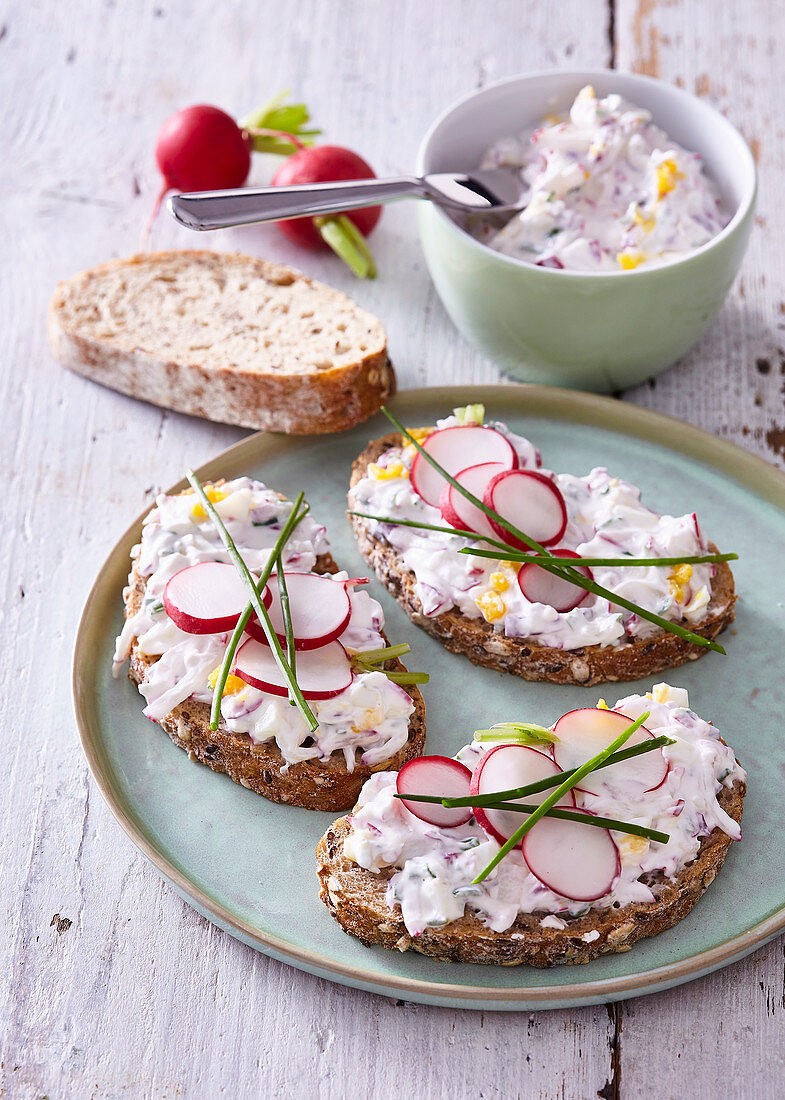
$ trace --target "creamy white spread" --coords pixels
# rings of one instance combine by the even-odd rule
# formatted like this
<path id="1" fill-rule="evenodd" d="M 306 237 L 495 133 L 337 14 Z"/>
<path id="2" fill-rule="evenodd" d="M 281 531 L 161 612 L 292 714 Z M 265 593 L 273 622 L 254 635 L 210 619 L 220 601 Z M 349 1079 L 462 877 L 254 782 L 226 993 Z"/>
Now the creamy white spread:
<path id="1" fill-rule="evenodd" d="M 549 605 L 529 602 L 517 584 L 517 565 L 459 554 L 461 548 L 471 545 L 465 538 L 398 525 L 371 522 L 371 533 L 394 547 L 406 568 L 416 576 L 416 593 L 425 615 L 434 616 L 455 608 L 469 618 L 483 618 L 506 636 L 532 639 L 544 646 L 571 650 L 588 645 L 612 646 L 628 638 L 646 638 L 660 629 L 636 615 L 612 605 L 604 597 L 590 596 L 570 612 L 559 612 Z M 561 541 L 550 549 L 566 548 L 586 557 L 661 557 L 698 556 L 708 550 L 694 513 L 677 517 L 655 513 L 642 503 L 639 489 L 598 467 L 584 477 L 550 473 L 563 496 L 569 520 Z M 706 617 L 715 567 L 711 564 L 673 567 L 592 567 L 595 582 L 665 619 L 697 625 Z M 448 527 L 438 509 L 427 504 L 414 490 L 408 476 L 416 451 L 411 445 L 387 450 L 353 488 L 350 499 L 356 511 Z M 520 467 L 535 468 L 540 458 L 535 446 L 500 423 L 488 424 L 508 438 L 518 454 Z M 436 423 L 439 429 L 459 423 L 453 415 Z"/>
<path id="2" fill-rule="evenodd" d="M 137 569 L 146 582 L 141 609 L 127 620 L 116 644 L 115 673 L 128 657 L 134 637 L 142 654 L 159 658 L 151 667 L 139 689 L 146 701 L 145 716 L 158 721 L 189 697 L 208 704 L 212 698 L 211 674 L 221 665 L 229 634 L 191 635 L 179 629 L 163 609 L 163 593 L 169 579 L 184 568 L 206 561 L 230 562 L 216 530 L 190 492 L 174 496 L 160 495 L 144 522 L 141 543 L 131 551 L 138 556 Z M 256 743 L 275 740 L 287 764 L 312 759 L 326 759 L 333 753 L 342 751 L 349 771 L 353 770 L 358 750 L 364 763 L 373 766 L 391 758 L 407 741 L 413 704 L 409 695 L 381 672 L 355 673 L 349 687 L 335 697 L 309 703 L 320 727 L 312 734 L 298 710 L 285 699 L 263 692 L 232 677 L 221 702 L 222 727 L 239 734 L 246 734 Z M 240 477 L 221 486 L 214 504 L 250 571 L 262 570 L 293 505 L 259 482 Z M 362 589 L 350 587 L 351 619 L 339 640 L 349 653 L 384 647 L 382 607 Z M 284 562 L 285 570 L 308 572 L 329 548 L 325 528 L 306 515 L 285 545 Z M 349 577 L 345 572 L 334 575 L 339 580 Z"/>
<path id="3" fill-rule="evenodd" d="M 618 701 L 614 708 L 632 719 L 650 711 L 646 726 L 655 737 L 664 734 L 676 741 L 662 750 L 670 766 L 664 782 L 658 789 L 644 793 L 639 783 L 603 784 L 601 795 L 575 791 L 578 804 L 602 816 L 637 824 L 669 834 L 667 845 L 612 830 L 621 855 L 621 871 L 608 895 L 590 903 L 573 901 L 555 894 L 529 872 L 520 849 L 512 851 L 480 885 L 471 882 L 501 848 L 473 819 L 463 827 L 439 828 L 418 819 L 395 796 L 396 773 L 379 772 L 366 782 L 351 818 L 351 832 L 344 844 L 345 856 L 370 872 L 395 867 L 385 898 L 391 910 L 399 908 L 410 935 L 457 920 L 467 909 L 498 933 L 512 926 L 518 914 L 543 913 L 542 927 L 558 929 L 566 927 L 565 919 L 593 910 L 655 900 L 659 882 L 673 878 L 697 856 L 702 838 L 718 828 L 735 840 L 741 839 L 740 827 L 721 807 L 716 799 L 721 790 L 747 778 L 730 748 L 721 742 L 717 729 L 690 710 L 686 691 L 660 683 L 648 696 L 633 695 Z M 473 742 L 456 755 L 473 770 L 487 746 Z"/>
<path id="4" fill-rule="evenodd" d="M 480 167 L 519 166 L 526 189 L 523 208 L 500 231 L 484 223 L 478 237 L 496 251 L 534 264 L 577 271 L 616 271 L 659 264 L 682 256 L 711 240 L 728 223 L 716 187 L 703 170 L 701 156 L 683 149 L 652 122 L 650 112 L 631 105 L 617 94 L 599 100 L 589 85 L 579 92 L 566 118 L 548 118 L 544 124 L 521 135 L 506 137 L 488 149 Z"/>

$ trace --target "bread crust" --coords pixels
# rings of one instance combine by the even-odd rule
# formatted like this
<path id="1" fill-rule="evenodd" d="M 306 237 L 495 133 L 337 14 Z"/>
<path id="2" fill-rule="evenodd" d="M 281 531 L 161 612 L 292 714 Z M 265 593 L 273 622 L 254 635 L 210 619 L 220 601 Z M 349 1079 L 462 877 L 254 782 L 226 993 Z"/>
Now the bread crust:
<path id="1" fill-rule="evenodd" d="M 222 728 L 214 731 L 209 728 L 210 706 L 189 698 L 158 722 L 174 743 L 187 752 L 190 760 L 203 764 L 215 771 L 226 773 L 232 780 L 272 801 L 315 810 L 340 812 L 354 805 L 365 782 L 374 771 L 399 769 L 406 761 L 422 754 L 425 741 L 425 703 L 417 687 L 408 685 L 404 687 L 416 707 L 410 718 L 408 741 L 393 757 L 372 767 L 357 760 L 353 772 L 348 773 L 343 754 L 333 753 L 327 761 L 311 760 L 294 763 L 282 774 L 281 770 L 286 762 L 276 742 L 272 741 L 255 744 L 247 734 L 232 732 Z M 126 619 L 141 608 L 146 582 L 139 572 L 134 560 L 124 598 Z M 138 685 L 144 681 L 148 671 L 159 658 L 143 654 L 135 637 L 131 648 L 129 678 Z M 339 568 L 330 554 L 318 557 L 314 571 L 321 573 L 335 573 Z M 398 660 L 386 663 L 385 668 L 404 671 L 404 667 Z"/>
<path id="2" fill-rule="evenodd" d="M 350 516 L 361 554 L 414 623 L 438 639 L 449 651 L 466 655 L 474 664 L 512 673 L 528 680 L 587 686 L 608 682 L 634 680 L 696 660 L 705 655 L 708 649 L 661 630 L 646 639 L 631 640 L 615 646 L 592 645 L 569 650 L 543 646 L 530 639 L 506 637 L 483 619 L 470 619 L 455 608 L 434 616 L 425 615 L 415 590 L 416 576 L 402 566 L 400 552 L 369 532 L 372 521 Z M 733 576 L 727 563 L 720 563 L 712 583 L 712 595 L 707 617 L 700 625 L 689 628 L 712 641 L 734 620 L 735 591 Z M 367 467 L 389 449 L 400 444 L 400 434 L 393 433 L 370 443 L 352 465 L 351 487 L 366 475 Z M 716 553 L 716 547 L 710 543 L 710 550 Z"/>
<path id="3" fill-rule="evenodd" d="M 320 897 L 342 928 L 368 946 L 379 946 L 400 951 L 411 950 L 446 961 L 512 966 L 527 965 L 538 967 L 585 963 L 605 954 L 627 951 L 638 941 L 673 927 L 689 913 L 719 872 L 732 839 L 718 828 L 701 840 L 698 856 L 671 880 L 659 874 L 652 884 L 657 898 L 650 903 L 633 903 L 620 908 L 590 910 L 581 917 L 567 918 L 566 929 L 542 928 L 540 922 L 546 913 L 519 914 L 512 926 L 503 932 L 495 932 L 467 909 L 463 917 L 442 927 L 425 929 L 418 937 L 408 935 L 399 908 L 391 910 L 385 901 L 386 886 L 396 870 L 390 867 L 373 874 L 345 857 L 343 845 L 351 830 L 350 818 L 344 817 L 335 822 L 321 839 L 316 849 Z M 718 797 L 719 804 L 738 823 L 741 819 L 746 785 L 742 782 L 723 788 Z M 589 943 L 582 937 L 597 932 Z"/>
<path id="4" fill-rule="evenodd" d="M 295 270 L 238 253 L 213 253 L 205 250 L 143 254 L 115 260 L 79 274 L 58 284 L 50 304 L 47 322 L 49 342 L 56 357 L 71 371 L 125 394 L 194 416 L 251 428 L 297 434 L 323 434 L 347 429 L 373 415 L 395 390 L 395 375 L 380 322 L 343 294 L 303 276 Z M 208 348 L 199 363 L 184 363 L 137 346 L 132 332 L 99 339 L 81 329 L 70 303 L 93 296 L 111 318 L 113 303 L 103 300 L 101 281 L 123 270 L 148 266 L 151 270 L 190 263 L 206 267 L 223 279 L 231 265 L 242 265 L 249 279 L 276 287 L 298 284 L 324 292 L 326 308 L 333 314 L 341 311 L 366 327 L 367 351 L 358 346 L 354 360 L 323 369 L 299 370 L 255 369 L 248 365 L 215 366 Z M 161 303 L 166 292 L 164 280 Z"/>

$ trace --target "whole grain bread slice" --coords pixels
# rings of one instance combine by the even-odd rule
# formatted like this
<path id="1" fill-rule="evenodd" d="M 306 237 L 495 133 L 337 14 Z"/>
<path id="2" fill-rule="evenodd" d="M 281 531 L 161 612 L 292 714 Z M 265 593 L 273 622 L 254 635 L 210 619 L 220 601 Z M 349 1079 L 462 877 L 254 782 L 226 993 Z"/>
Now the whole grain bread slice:
<path id="1" fill-rule="evenodd" d="M 627 641 L 614 646 L 592 645 L 570 650 L 543 646 L 532 639 L 507 637 L 483 619 L 469 619 L 455 608 L 434 616 L 425 615 L 416 591 L 416 576 L 403 566 L 399 552 L 381 537 L 369 533 L 373 522 L 352 515 L 351 520 L 361 553 L 390 593 L 395 597 L 414 623 L 438 639 L 449 651 L 464 654 L 475 664 L 513 673 L 528 680 L 588 686 L 606 682 L 634 680 L 699 659 L 707 652 L 706 648 L 661 630 L 646 638 Z M 734 620 L 735 590 L 732 572 L 726 563 L 719 564 L 712 585 L 712 596 L 704 622 L 689 628 L 705 638 L 714 639 Z M 395 432 L 369 444 L 353 464 L 351 486 L 367 475 L 367 467 L 387 450 L 400 444 L 400 436 Z"/>
<path id="2" fill-rule="evenodd" d="M 362 785 L 374 771 L 397 770 L 407 761 L 422 754 L 425 741 L 425 703 L 416 686 L 405 686 L 416 707 L 410 717 L 408 741 L 394 756 L 372 767 L 356 759 L 353 772 L 348 772 L 343 754 L 334 753 L 325 761 L 309 760 L 291 764 L 285 772 L 281 771 L 286 762 L 275 740 L 255 744 L 247 734 L 231 732 L 225 729 L 210 730 L 210 705 L 189 698 L 158 722 L 175 744 L 187 752 L 191 760 L 228 775 L 232 780 L 272 801 L 318 810 L 337 812 L 348 809 L 356 803 Z M 146 582 L 137 569 L 138 555 L 132 565 L 128 586 L 124 591 L 125 616 L 130 617 L 141 608 Z M 158 658 L 142 653 L 136 638 L 132 641 L 129 678 L 137 684 L 142 683 Z M 335 573 L 339 568 L 330 554 L 318 557 L 314 571 L 321 573 Z M 405 671 L 400 661 L 391 661 L 384 666 L 391 670 Z"/>
<path id="3" fill-rule="evenodd" d="M 443 960 L 484 964 L 548 966 L 588 962 L 604 954 L 628 951 L 637 941 L 673 927 L 688 914 L 720 870 L 732 839 L 718 828 L 702 839 L 697 857 L 672 879 L 660 874 L 649 880 L 656 900 L 646 903 L 634 903 L 618 908 L 592 909 L 580 917 L 568 918 L 564 929 L 543 928 L 540 923 L 546 913 L 519 914 L 512 926 L 503 932 L 495 932 L 468 910 L 460 919 L 440 927 L 427 928 L 415 938 L 408 934 L 399 909 L 391 910 L 386 901 L 386 888 L 396 868 L 387 868 L 374 874 L 345 857 L 343 845 L 351 830 L 350 818 L 344 817 L 335 822 L 319 842 L 316 850 L 320 897 L 342 928 L 368 946 L 379 946 L 404 952 L 408 949 Z M 718 797 L 719 804 L 735 820 L 740 823 L 746 784 L 737 782 L 732 788 L 724 787 Z"/>
<path id="4" fill-rule="evenodd" d="M 245 255 L 204 251 L 169 251 L 133 256 L 103 264 L 58 284 L 48 311 L 48 335 L 55 354 L 68 369 L 121 392 L 184 413 L 252 428 L 299 434 L 336 432 L 354 425 L 376 412 L 395 388 L 395 374 L 388 357 L 384 330 L 376 317 L 358 307 L 348 296 L 288 268 Z"/>

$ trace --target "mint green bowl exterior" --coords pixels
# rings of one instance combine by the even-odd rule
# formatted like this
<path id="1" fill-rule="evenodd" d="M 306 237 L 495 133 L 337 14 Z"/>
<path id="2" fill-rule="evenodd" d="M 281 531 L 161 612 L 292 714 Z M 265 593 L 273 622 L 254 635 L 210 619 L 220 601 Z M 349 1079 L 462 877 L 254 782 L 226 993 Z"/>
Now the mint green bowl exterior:
<path id="1" fill-rule="evenodd" d="M 417 173 L 470 169 L 495 138 L 520 131 L 554 106 L 562 108 L 585 83 L 593 83 L 601 95 L 617 90 L 632 102 L 651 110 L 654 118 L 676 142 L 701 153 L 733 217 L 724 230 L 706 245 L 683 258 L 658 267 L 608 273 L 578 273 L 542 268 L 502 255 L 475 240 L 437 206 L 423 202 L 418 209 L 421 242 L 433 283 L 453 323 L 470 342 L 512 375 L 523 380 L 595 391 L 608 391 L 630 387 L 674 364 L 704 334 L 721 306 L 741 264 L 752 225 L 756 184 L 754 162 L 746 144 L 729 122 L 703 102 L 656 80 L 612 72 L 537 73 L 493 85 L 454 104 L 433 124 L 420 149 Z"/>

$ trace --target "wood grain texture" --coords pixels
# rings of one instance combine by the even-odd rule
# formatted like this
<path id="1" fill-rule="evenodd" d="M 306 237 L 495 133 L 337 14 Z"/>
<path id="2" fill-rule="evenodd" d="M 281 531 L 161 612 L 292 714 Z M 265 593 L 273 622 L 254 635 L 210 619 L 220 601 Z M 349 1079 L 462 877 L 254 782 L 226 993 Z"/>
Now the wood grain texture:
<path id="1" fill-rule="evenodd" d="M 91 783 L 78 747 L 69 698 L 71 648 L 78 616 L 93 576 L 126 523 L 163 487 L 244 434 L 131 401 L 63 371 L 48 354 L 44 333 L 45 306 L 56 281 L 86 266 L 134 251 L 158 186 L 151 153 L 156 126 L 177 107 L 201 100 L 241 113 L 282 87 L 306 98 L 330 140 L 358 146 L 382 174 L 409 171 L 424 127 L 446 103 L 473 86 L 532 68 L 617 64 L 657 73 L 709 97 L 737 123 L 757 151 L 762 181 L 759 223 L 741 279 L 713 330 L 683 364 L 629 398 L 684 417 L 781 463 L 785 460 L 783 386 L 782 219 L 777 203 L 783 156 L 776 37 L 783 24 L 778 5 L 616 0 L 566 0 L 558 6 L 526 0 L 397 0 L 236 1 L 219 7 L 205 0 L 72 0 L 6 0 L 0 11 L 0 363 L 0 414 L 5 468 L 2 681 L 3 730 L 0 878 L 6 946 L 0 958 L 0 1094 L 10 1097 L 374 1097 L 606 1097 L 656 1095 L 714 1097 L 719 1079 L 725 1096 L 773 1095 L 766 1085 L 783 1077 L 783 942 L 687 988 L 616 1007 L 518 1015 L 444 1010 L 394 1002 L 326 983 L 267 959 L 208 925 L 163 884 L 123 836 Z M 271 227 L 223 233 L 211 241 L 296 265 L 346 291 L 384 320 L 401 385 L 497 381 L 499 372 L 452 330 L 423 269 L 411 208 L 389 207 L 373 240 L 381 277 L 362 285 L 330 257 L 299 254 Z M 161 217 L 153 232 L 153 247 L 189 247 L 205 242 Z M 260 157 L 255 178 L 270 174 Z"/>

